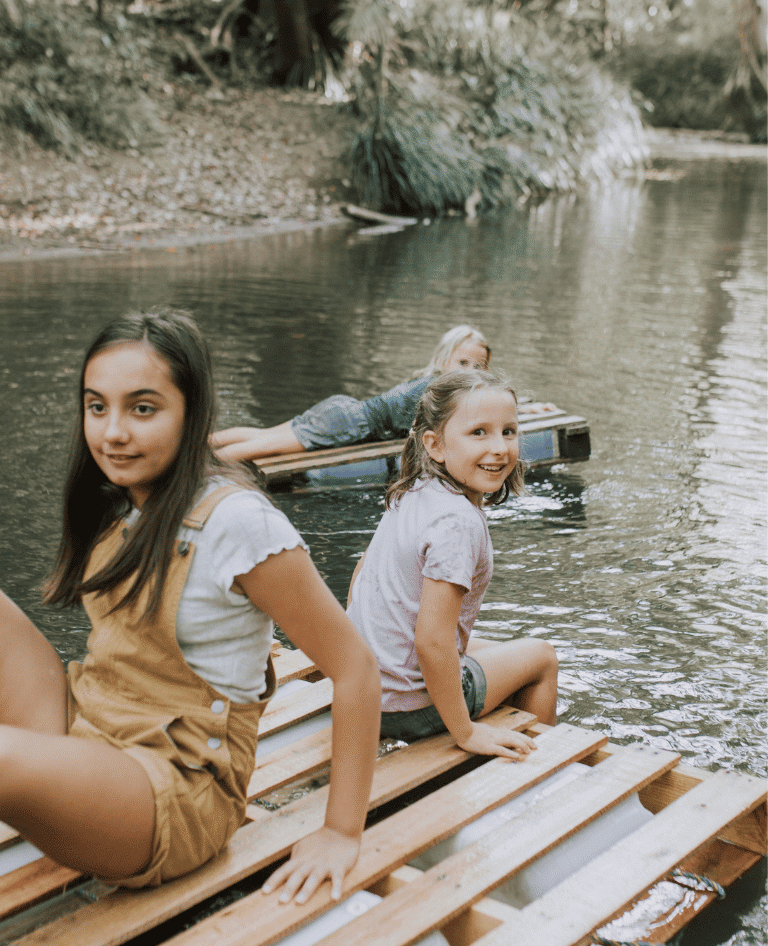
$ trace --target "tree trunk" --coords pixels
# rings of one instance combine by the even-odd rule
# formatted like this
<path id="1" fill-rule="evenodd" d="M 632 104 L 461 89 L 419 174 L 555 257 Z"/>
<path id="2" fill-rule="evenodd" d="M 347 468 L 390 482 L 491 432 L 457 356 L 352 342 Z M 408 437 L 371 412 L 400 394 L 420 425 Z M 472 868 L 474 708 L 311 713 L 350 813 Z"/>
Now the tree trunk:
<path id="1" fill-rule="evenodd" d="M 739 61 L 725 88 L 725 94 L 731 109 L 738 117 L 753 141 L 764 141 L 766 134 L 765 122 L 768 93 L 768 79 L 766 75 L 767 49 L 765 0 L 733 0 L 740 45 Z"/>
<path id="2" fill-rule="evenodd" d="M 278 26 L 277 60 L 273 76 L 274 80 L 284 84 L 298 70 L 303 74 L 297 77 L 302 85 L 308 76 L 307 72 L 313 62 L 313 41 L 309 13 L 305 0 L 274 0 L 274 11 Z"/>

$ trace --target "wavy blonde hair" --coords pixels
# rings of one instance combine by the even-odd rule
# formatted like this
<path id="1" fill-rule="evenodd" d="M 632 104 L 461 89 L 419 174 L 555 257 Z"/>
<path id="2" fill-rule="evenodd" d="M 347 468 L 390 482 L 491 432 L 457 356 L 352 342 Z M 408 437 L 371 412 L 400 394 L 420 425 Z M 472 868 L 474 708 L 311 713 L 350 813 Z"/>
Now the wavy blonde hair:
<path id="1" fill-rule="evenodd" d="M 487 353 L 486 366 L 490 363 L 491 355 L 491 349 L 484 335 L 477 329 L 468 325 L 459 325 L 450 329 L 444 334 L 433 352 L 430 360 L 426 367 L 419 371 L 414 377 L 425 377 L 439 374 L 444 371 L 447 363 L 458 347 L 463 343 L 469 340 L 473 341 L 484 347 Z"/>

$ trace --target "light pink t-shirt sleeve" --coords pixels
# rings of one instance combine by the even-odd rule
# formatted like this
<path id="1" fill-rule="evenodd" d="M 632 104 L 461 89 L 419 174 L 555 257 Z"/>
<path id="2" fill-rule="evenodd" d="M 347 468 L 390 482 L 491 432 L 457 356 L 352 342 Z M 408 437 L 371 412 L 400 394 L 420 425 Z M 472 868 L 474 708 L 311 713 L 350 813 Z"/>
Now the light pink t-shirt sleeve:
<path id="1" fill-rule="evenodd" d="M 472 580 L 486 542 L 485 532 L 480 521 L 459 515 L 447 514 L 433 521 L 425 532 L 422 550 L 424 561 L 421 571 L 423 576 L 433 580 L 450 582 L 462 587 L 467 592 L 472 586 Z"/>

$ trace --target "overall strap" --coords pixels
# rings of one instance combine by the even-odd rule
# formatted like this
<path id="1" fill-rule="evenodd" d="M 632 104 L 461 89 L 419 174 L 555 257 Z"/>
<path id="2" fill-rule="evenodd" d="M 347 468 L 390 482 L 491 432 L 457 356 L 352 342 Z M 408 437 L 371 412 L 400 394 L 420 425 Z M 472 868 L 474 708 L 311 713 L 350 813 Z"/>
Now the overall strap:
<path id="1" fill-rule="evenodd" d="M 219 502 L 227 496 L 235 492 L 243 491 L 243 487 L 235 484 L 229 484 L 216 490 L 203 499 L 201 502 L 183 521 L 184 526 L 198 530 L 202 530 L 209 516 Z"/>

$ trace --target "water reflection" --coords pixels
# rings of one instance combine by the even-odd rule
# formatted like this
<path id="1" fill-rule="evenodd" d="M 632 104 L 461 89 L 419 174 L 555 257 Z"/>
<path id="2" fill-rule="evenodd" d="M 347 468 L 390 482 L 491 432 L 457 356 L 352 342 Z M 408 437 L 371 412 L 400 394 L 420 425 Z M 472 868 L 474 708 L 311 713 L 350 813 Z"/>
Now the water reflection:
<path id="1" fill-rule="evenodd" d="M 213 344 L 224 423 L 276 424 L 332 392 L 366 396 L 387 388 L 422 366 L 443 329 L 458 322 L 474 322 L 492 341 L 495 362 L 511 371 L 519 391 L 546 398 L 590 420 L 593 450 L 591 461 L 532 478 L 529 495 L 490 513 L 497 564 L 478 627 L 487 636 L 540 635 L 555 643 L 561 660 L 561 708 L 567 721 L 598 727 L 618 742 L 644 741 L 679 752 L 695 765 L 731 767 L 765 775 L 766 381 L 766 190 L 764 165 L 713 163 L 681 166 L 676 174 L 644 183 L 622 182 L 592 195 L 551 200 L 536 208 L 480 221 L 446 220 L 378 238 L 360 237 L 352 226 L 168 253 L 137 253 L 111 258 L 30 262 L 0 266 L 0 327 L 4 341 L 0 388 L 4 410 L 0 512 L 0 583 L 41 625 L 65 658 L 82 655 L 85 623 L 78 614 L 52 614 L 39 606 L 38 587 L 52 558 L 58 524 L 58 500 L 80 352 L 106 317 L 131 307 L 167 303 L 193 309 Z M 383 510 L 380 490 L 275 497 L 307 539 L 322 573 L 340 599 Z M 740 944 L 764 942 L 749 907 L 741 919 Z"/>

